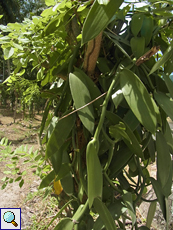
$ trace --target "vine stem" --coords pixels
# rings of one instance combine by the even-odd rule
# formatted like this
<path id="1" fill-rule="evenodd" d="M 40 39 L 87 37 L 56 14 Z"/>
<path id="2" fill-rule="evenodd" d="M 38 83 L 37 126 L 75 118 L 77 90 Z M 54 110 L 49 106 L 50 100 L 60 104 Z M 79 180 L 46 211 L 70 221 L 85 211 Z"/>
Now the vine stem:
<path id="1" fill-rule="evenodd" d="M 106 112 L 106 110 L 109 100 L 111 96 L 112 91 L 117 80 L 119 73 L 119 68 L 118 68 L 114 78 L 110 86 L 105 99 L 102 106 L 102 111 L 101 115 L 97 128 L 95 132 L 94 137 L 93 139 L 98 140 L 103 124 Z"/>

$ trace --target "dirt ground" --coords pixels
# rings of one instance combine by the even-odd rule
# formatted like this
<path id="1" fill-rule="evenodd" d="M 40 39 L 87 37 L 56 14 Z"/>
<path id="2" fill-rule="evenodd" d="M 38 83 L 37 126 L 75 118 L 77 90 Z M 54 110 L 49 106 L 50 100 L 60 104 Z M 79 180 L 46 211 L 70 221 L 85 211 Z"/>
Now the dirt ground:
<path id="1" fill-rule="evenodd" d="M 38 115 L 35 116 L 35 119 L 29 120 L 22 120 L 22 114 L 17 114 L 17 118 L 14 124 L 13 121 L 13 113 L 10 108 L 8 109 L 4 108 L 0 108 L 0 140 L 4 137 L 8 138 L 9 141 L 14 149 L 22 145 L 28 145 L 28 148 L 31 148 L 33 145 L 33 149 L 36 150 L 39 148 L 37 140 L 37 131 L 40 126 L 41 121 L 42 117 Z M 38 178 L 33 174 L 31 169 L 27 174 L 26 178 L 24 178 L 25 182 L 21 189 L 18 183 L 18 182 L 13 183 L 8 185 L 4 190 L 0 190 L 0 208 L 21 208 L 21 215 L 22 219 L 21 221 L 22 229 L 26 229 L 28 225 L 32 212 L 24 203 L 24 200 L 29 192 L 37 191 L 37 188 L 39 184 Z M 4 176 L 3 172 L 4 164 L 3 162 L 0 162 L 0 188 L 3 182 L 1 180 Z"/>
<path id="2" fill-rule="evenodd" d="M 40 115 L 36 115 L 34 119 L 30 120 L 22 120 L 22 114 L 17 114 L 17 118 L 15 123 L 13 123 L 13 113 L 10 108 L 0 108 L 0 139 L 7 137 L 11 143 L 14 148 L 27 144 L 29 148 L 33 146 L 36 151 L 39 147 L 37 139 L 37 135 L 38 129 L 40 125 L 42 117 Z M 35 203 L 39 202 L 38 197 L 36 200 L 32 200 L 32 202 L 26 202 L 26 197 L 29 195 L 27 194 L 36 192 L 40 182 L 37 177 L 33 174 L 32 170 L 30 170 L 25 178 L 25 183 L 21 189 L 16 181 L 16 183 L 8 184 L 4 190 L 0 190 L 0 208 L 21 208 L 21 213 L 22 219 L 21 221 L 22 229 L 31 229 L 30 225 L 31 217 L 37 212 L 32 207 Z M 152 225 L 151 229 L 156 230 L 162 230 L 166 229 L 165 224 L 159 205 L 157 205 L 155 216 Z M 137 211 L 139 223 L 144 223 L 146 219 L 149 206 L 149 203 L 143 202 L 139 207 Z M 151 176 L 156 177 L 156 164 L 151 164 L 149 169 Z M 4 176 L 3 172 L 4 164 L 0 161 L 0 187 L 3 185 L 1 180 Z M 148 199 L 155 199 L 155 195 L 151 187 L 145 198 Z M 170 122 L 171 129 L 173 130 L 173 123 Z"/>

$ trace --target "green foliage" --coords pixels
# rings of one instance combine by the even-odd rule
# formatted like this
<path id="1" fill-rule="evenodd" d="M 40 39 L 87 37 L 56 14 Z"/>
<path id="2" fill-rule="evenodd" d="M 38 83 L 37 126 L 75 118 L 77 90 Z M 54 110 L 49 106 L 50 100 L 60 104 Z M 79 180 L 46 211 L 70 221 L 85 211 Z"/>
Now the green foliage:
<path id="1" fill-rule="evenodd" d="M 151 224 L 152 218 L 147 217 L 147 226 L 138 226 L 136 215 L 136 208 L 148 186 L 152 184 L 165 219 L 167 221 L 166 200 L 171 191 L 172 173 L 171 155 L 173 151 L 173 141 L 167 118 L 173 119 L 172 107 L 173 83 L 170 78 L 172 58 L 172 14 L 169 6 L 161 2 L 151 1 L 150 5 L 130 10 L 129 6 L 119 10 L 122 1 L 75 1 L 57 1 L 47 0 L 46 4 L 49 8 L 44 10 L 41 15 L 26 19 L 21 23 L 13 23 L 1 28 L 6 35 L 0 37 L 0 41 L 5 57 L 12 59 L 15 68 L 6 82 L 12 87 L 13 83 L 19 83 L 18 88 L 24 88 L 23 93 L 25 100 L 29 100 L 34 91 L 48 99 L 40 130 L 40 138 L 44 130 L 46 134 L 42 142 L 46 148 L 45 158 L 49 163 L 49 174 L 46 174 L 41 183 L 39 188 L 46 188 L 54 180 L 61 180 L 65 202 L 69 202 L 73 210 L 67 217 L 61 220 L 55 229 L 125 229 L 125 225 L 120 220 L 130 218 L 132 225 L 136 229 L 147 229 Z M 150 162 L 155 160 L 157 155 L 157 178 L 151 178 L 147 168 Z M 155 208 L 152 204 L 149 212 L 153 218 Z M 130 23 L 126 22 L 127 17 L 132 19 Z M 25 75 L 30 66 L 30 75 Z M 49 114 L 52 105 L 54 114 Z M 42 172 L 41 166 L 37 171 Z M 159 45 L 161 51 L 157 53 Z M 28 87 L 24 87 L 27 81 Z"/>
<path id="2" fill-rule="evenodd" d="M 27 171 L 31 169 L 35 171 L 35 175 L 40 176 L 38 177 L 42 178 L 46 176 L 48 171 L 50 171 L 50 166 L 46 164 L 45 165 L 44 157 L 37 151 L 39 150 L 33 151 L 33 150 L 32 146 L 29 150 L 27 145 L 25 146 L 21 146 L 17 148 L 13 151 L 10 143 L 8 143 L 8 139 L 6 138 L 2 138 L 0 144 L 1 151 L 0 162 L 6 162 L 4 170 L 3 168 L 3 173 L 7 175 L 3 178 L 2 179 L 3 183 L 1 189 L 3 189 L 10 183 L 17 182 L 19 183 L 19 187 L 23 187 L 24 181 L 25 177 L 26 179 Z M 19 168 L 19 163 L 23 165 L 24 166 Z"/>

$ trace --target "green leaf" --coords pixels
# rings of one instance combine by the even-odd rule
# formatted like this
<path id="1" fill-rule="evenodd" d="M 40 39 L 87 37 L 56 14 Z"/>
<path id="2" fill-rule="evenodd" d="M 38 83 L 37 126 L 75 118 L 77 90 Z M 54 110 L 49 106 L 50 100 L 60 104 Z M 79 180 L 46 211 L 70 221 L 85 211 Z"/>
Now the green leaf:
<path id="1" fill-rule="evenodd" d="M 13 42 L 13 46 L 18 49 L 21 50 L 23 50 L 23 47 L 20 45 Z"/>
<path id="2" fill-rule="evenodd" d="M 160 66 L 161 66 L 167 62 L 173 54 L 173 48 L 172 50 L 173 42 L 171 42 L 171 44 L 167 49 L 163 55 L 159 60 L 159 61 L 156 62 L 152 68 L 149 74 L 150 75 L 156 71 L 156 70 L 160 68 Z"/>
<path id="3" fill-rule="evenodd" d="M 165 121 L 166 123 L 164 131 L 164 137 L 168 145 L 172 150 L 173 152 L 173 140 L 172 133 L 171 129 L 167 120 Z"/>
<path id="4" fill-rule="evenodd" d="M 123 119 L 123 120 L 127 125 L 128 123 L 129 128 L 133 131 L 137 128 L 139 124 L 140 124 L 138 120 L 131 110 L 129 110 L 125 115 Z"/>
<path id="5" fill-rule="evenodd" d="M 70 142 L 68 141 L 64 143 L 56 153 L 51 156 L 51 159 L 52 165 L 55 171 L 56 175 L 58 175 L 58 177 L 60 177 L 58 180 L 62 178 L 63 177 L 65 176 L 61 176 L 61 171 L 64 171 L 63 167 L 67 167 L 63 165 L 62 162 L 62 158 L 64 154 L 65 154 Z M 68 172 L 70 171 L 68 168 Z"/>
<path id="6" fill-rule="evenodd" d="M 45 188 L 45 187 L 49 186 L 49 184 L 53 181 L 55 177 L 55 173 L 54 170 L 52 171 L 44 177 L 40 184 L 39 189 Z"/>
<path id="7" fill-rule="evenodd" d="M 97 153 L 97 141 L 93 140 L 88 143 L 86 153 L 87 168 L 88 180 L 88 193 L 89 203 L 89 207 L 90 209 L 92 205 L 95 198 L 98 197 L 102 197 L 102 193 L 103 181 L 102 169 Z"/>
<path id="8" fill-rule="evenodd" d="M 96 37 L 100 32 L 104 30 L 112 18 L 119 8 L 123 1 L 124 0 L 119 0 L 113 1 L 115 0 L 110 0 L 108 4 L 106 5 L 100 5 L 97 0 L 95 0 L 90 10 L 84 23 L 84 24 L 82 32 L 82 44 L 84 44 L 90 40 Z"/>
<path id="9" fill-rule="evenodd" d="M 75 121 L 75 114 L 72 114 L 58 121 L 49 139 L 46 151 L 46 158 L 50 157 L 51 156 L 57 152 L 58 152 L 60 148 L 66 140 L 72 129 L 74 125 Z"/>
<path id="10" fill-rule="evenodd" d="M 137 13 L 133 15 L 131 22 L 131 30 L 134 36 L 137 36 L 141 29 L 143 22 L 144 16 L 143 14 L 139 14 Z"/>
<path id="11" fill-rule="evenodd" d="M 133 206 L 132 195 L 131 193 L 124 190 L 123 193 L 124 193 L 122 197 L 124 202 L 125 203 L 128 210 L 128 212 L 132 219 L 132 224 L 133 226 L 136 221 L 136 216 Z"/>
<path id="12" fill-rule="evenodd" d="M 22 177 L 20 176 L 16 178 L 15 181 L 15 182 L 20 181 Z"/>
<path id="13" fill-rule="evenodd" d="M 112 100 L 114 104 L 116 109 L 117 109 L 118 105 L 120 104 L 124 97 L 123 96 L 122 90 L 119 90 L 115 92 L 112 96 Z"/>
<path id="14" fill-rule="evenodd" d="M 119 139 L 124 138 L 128 140 L 130 143 L 130 138 L 128 136 L 126 132 L 126 127 L 124 123 L 120 122 L 120 123 L 113 126 L 110 126 L 109 128 L 109 132 L 111 136 L 112 137 L 114 138 L 117 143 L 119 140 Z"/>
<path id="15" fill-rule="evenodd" d="M 45 126 L 46 120 L 48 116 L 51 104 L 52 104 L 52 100 L 49 100 L 46 105 L 45 110 L 44 108 L 44 113 L 42 119 L 40 130 L 39 136 L 40 138 L 42 134 Z"/>
<path id="16" fill-rule="evenodd" d="M 162 188 L 165 196 L 167 197 L 169 196 L 171 192 L 172 180 L 172 168 L 171 157 L 170 155 L 168 146 L 164 137 L 162 133 L 157 133 L 156 136 L 156 141 L 157 159 L 157 179 L 161 185 Z M 171 174 L 171 178 L 170 176 Z"/>
<path id="17" fill-rule="evenodd" d="M 108 4 L 110 0 L 97 0 L 99 4 L 107 5 Z"/>
<path id="18" fill-rule="evenodd" d="M 10 58 L 14 53 L 14 48 L 13 47 L 10 47 L 6 48 L 2 51 L 4 51 L 4 59 L 6 60 Z"/>
<path id="19" fill-rule="evenodd" d="M 71 196 L 73 194 L 74 188 L 74 184 L 72 175 L 70 166 L 69 163 L 70 165 L 69 155 L 66 150 L 65 152 L 64 150 L 63 155 L 62 163 L 63 161 L 63 163 L 58 174 L 59 179 L 61 176 L 61 182 L 63 189 L 67 195 Z M 57 177 L 56 180 L 58 179 Z"/>
<path id="20" fill-rule="evenodd" d="M 71 92 L 75 105 L 76 109 L 80 108 L 85 105 L 91 102 L 91 96 L 87 86 L 84 80 L 78 72 L 73 73 L 75 74 L 70 73 L 69 78 L 70 88 Z M 77 112 L 83 124 L 88 130 L 91 134 L 93 134 L 94 128 L 94 121 L 95 121 L 93 105 L 91 104 L 90 104 Z M 80 97 L 79 95 L 80 92 Z"/>
<path id="21" fill-rule="evenodd" d="M 118 200 L 119 201 L 116 201 L 108 206 L 108 210 L 113 218 L 114 220 L 118 220 L 123 213 L 126 212 L 127 208 L 125 206 L 122 201 Z M 101 218 L 101 216 L 99 216 L 95 222 L 93 228 L 93 230 L 95 230 L 102 229 L 104 226 L 104 224 Z"/>
<path id="22" fill-rule="evenodd" d="M 23 185 L 24 183 L 24 180 L 22 179 L 19 184 L 20 189 Z"/>
<path id="23" fill-rule="evenodd" d="M 25 69 L 21 70 L 18 74 L 17 72 L 16 76 L 21 76 L 25 73 Z"/>
<path id="24" fill-rule="evenodd" d="M 54 6 L 55 4 L 55 0 L 45 0 L 45 4 L 48 6 Z"/>
<path id="25" fill-rule="evenodd" d="M 128 124 L 127 124 L 118 116 L 117 115 L 110 112 L 106 112 L 106 117 L 108 118 L 111 123 L 111 124 L 116 125 L 120 123 L 124 123 L 125 127 L 125 131 L 128 137 L 128 138 L 123 139 L 124 141 L 131 151 L 140 157 L 143 158 L 143 155 L 142 150 L 140 146 L 138 141 L 132 131 L 128 126 Z"/>
<path id="26" fill-rule="evenodd" d="M 63 188 L 63 189 L 68 196 L 72 196 L 74 192 L 74 186 L 73 177 L 70 171 L 66 176 L 61 179 L 61 184 Z"/>
<path id="27" fill-rule="evenodd" d="M 155 109 L 153 103 L 155 103 L 156 102 L 152 101 L 150 96 L 147 90 L 144 85 L 138 77 L 137 75 L 136 75 L 131 71 L 127 69 L 123 69 L 120 73 L 120 83 L 122 90 L 124 96 L 129 106 L 137 118 L 145 128 L 151 132 L 151 133 L 155 133 L 156 130 L 157 120 Z"/>
<path id="28" fill-rule="evenodd" d="M 173 120 L 173 109 L 172 111 L 173 105 L 173 100 L 164 94 L 159 92 L 154 92 L 154 96 L 156 100 L 159 105 L 172 120 Z"/>
<path id="29" fill-rule="evenodd" d="M 43 37 L 45 34 L 47 36 L 52 33 L 56 30 L 57 30 L 60 23 L 61 18 L 63 14 L 61 15 L 59 15 L 53 18 L 50 22 L 45 28 L 43 33 Z"/>
<path id="30" fill-rule="evenodd" d="M 169 76 L 170 75 L 167 75 L 163 74 L 163 77 L 165 81 L 167 87 L 169 91 L 171 97 L 173 98 L 173 83 Z M 172 65 L 173 67 L 173 62 Z"/>
<path id="31" fill-rule="evenodd" d="M 81 80 L 83 82 L 84 82 L 88 89 L 90 93 L 91 99 L 93 100 L 100 96 L 101 94 L 100 90 L 98 88 L 95 83 L 91 80 L 91 78 L 84 73 L 81 69 L 75 68 L 75 70 L 74 74 L 78 76 Z M 104 100 L 103 101 L 103 97 L 102 97 L 99 99 L 94 102 L 93 101 L 93 106 L 98 109 L 100 109 L 101 106 Z"/>
<path id="32" fill-rule="evenodd" d="M 157 182 L 154 178 L 150 177 L 150 179 L 154 189 L 156 195 L 162 211 L 164 217 L 166 220 L 166 208 L 165 199 L 163 194 L 162 189 L 158 181 Z"/>
<path id="33" fill-rule="evenodd" d="M 151 202 L 148 212 L 147 216 L 146 227 L 148 227 L 150 229 L 153 218 L 156 210 L 156 206 L 157 202 Z"/>
<path id="34" fill-rule="evenodd" d="M 40 81 L 43 79 L 44 69 L 42 66 L 37 73 L 37 80 Z"/>
<path id="35" fill-rule="evenodd" d="M 73 230 L 74 224 L 74 223 L 71 218 L 63 218 L 58 224 L 54 229 L 55 230 Z"/>
<path id="36" fill-rule="evenodd" d="M 145 38 L 143 37 L 133 37 L 133 39 L 132 37 L 130 41 L 132 52 L 135 56 L 137 58 L 141 57 L 144 53 L 145 47 Z"/>
<path id="37" fill-rule="evenodd" d="M 116 151 L 116 155 L 115 153 L 114 156 L 112 160 L 109 168 L 110 172 L 110 177 L 112 178 L 116 178 L 117 176 L 128 163 L 134 154 L 134 153 L 129 150 L 129 148 L 125 147 L 123 148 L 119 149 L 121 150 Z"/>
<path id="38" fill-rule="evenodd" d="M 67 176 L 67 175 L 70 171 L 70 167 L 68 163 L 62 163 L 60 168 L 58 172 L 58 176 L 56 177 L 56 181 L 60 180 L 66 176 Z"/>
<path id="39" fill-rule="evenodd" d="M 93 204 L 95 209 L 98 213 L 106 228 L 106 229 L 113 230 L 117 230 L 116 225 L 109 211 L 104 203 L 101 203 L 103 202 L 99 199 L 101 198 L 96 198 L 95 197 L 94 202 Z"/>
<path id="40" fill-rule="evenodd" d="M 148 16 L 144 15 L 143 22 L 141 29 L 141 37 L 142 35 L 145 39 L 145 44 L 147 47 L 152 37 L 154 22 L 153 24 L 153 20 L 151 16 Z"/>

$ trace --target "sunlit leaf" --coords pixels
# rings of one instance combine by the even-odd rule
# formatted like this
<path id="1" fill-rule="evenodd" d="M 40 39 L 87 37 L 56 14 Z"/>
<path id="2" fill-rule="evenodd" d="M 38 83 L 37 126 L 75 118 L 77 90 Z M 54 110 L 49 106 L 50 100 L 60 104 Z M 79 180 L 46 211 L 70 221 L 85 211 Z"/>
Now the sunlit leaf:
<path id="1" fill-rule="evenodd" d="M 171 98 L 164 94 L 159 92 L 155 92 L 154 95 L 155 98 L 160 107 L 164 110 L 167 115 L 173 120 L 173 109 L 172 111 L 173 105 L 173 100 Z"/>
<path id="2" fill-rule="evenodd" d="M 5 48 L 4 51 L 4 59 L 6 60 L 10 58 L 12 55 L 13 57 L 14 52 L 14 48 L 12 47 L 7 47 L 9 48 Z"/>
<path id="3" fill-rule="evenodd" d="M 91 102 L 91 96 L 85 81 L 84 78 L 82 78 L 80 73 L 78 72 L 74 72 L 74 74 L 70 73 L 69 78 L 71 92 L 75 105 L 76 109 L 78 109 L 84 106 L 90 102 Z M 88 130 L 91 134 L 93 134 L 94 128 L 94 119 L 95 121 L 94 115 L 94 111 L 93 106 L 94 105 L 90 104 L 88 105 L 82 109 L 81 108 L 78 112 L 78 114 L 83 124 Z M 83 92 L 80 95 L 79 97 L 79 92 Z"/>
<path id="4" fill-rule="evenodd" d="M 96 37 L 100 32 L 104 30 L 122 3 L 123 2 L 122 0 L 118 0 L 114 1 L 115 0 L 110 0 L 108 4 L 106 5 L 100 5 L 97 0 L 95 0 L 90 10 L 84 23 L 83 29 L 82 32 L 82 44 L 84 44 L 90 40 Z"/>
<path id="5" fill-rule="evenodd" d="M 131 71 L 127 69 L 123 69 L 120 73 L 120 82 L 123 94 L 129 106 L 137 118 L 144 126 L 147 129 L 152 133 L 155 133 L 157 122 L 155 109 L 153 105 L 154 102 L 152 101 L 150 96 L 147 90 L 144 85 L 138 77 L 137 75 L 136 75 Z"/>
<path id="6" fill-rule="evenodd" d="M 115 223 L 109 211 L 104 203 L 101 203 L 103 202 L 99 199 L 101 198 L 95 198 L 94 201 L 93 206 L 94 204 L 94 207 L 98 213 L 102 220 L 106 228 L 106 229 L 113 230 L 117 230 L 116 224 Z"/>

